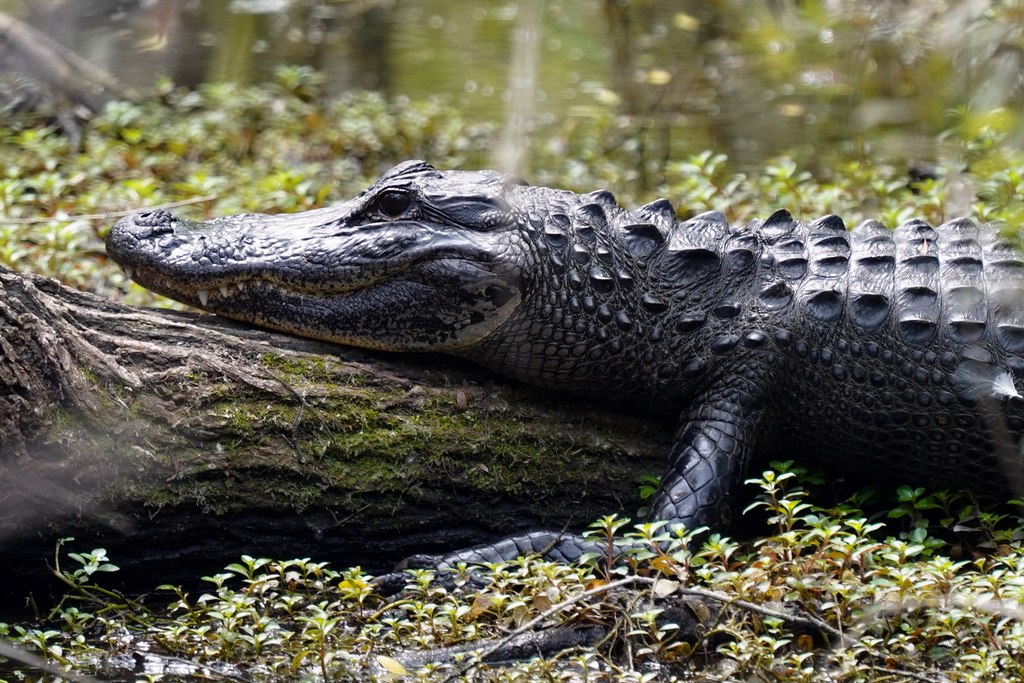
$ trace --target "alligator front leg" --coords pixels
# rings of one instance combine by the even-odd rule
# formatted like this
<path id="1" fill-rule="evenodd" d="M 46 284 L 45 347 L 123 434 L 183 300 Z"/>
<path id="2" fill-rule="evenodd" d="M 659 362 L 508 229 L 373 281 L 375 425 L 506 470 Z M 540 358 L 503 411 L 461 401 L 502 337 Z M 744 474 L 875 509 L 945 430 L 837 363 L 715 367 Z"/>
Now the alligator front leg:
<path id="1" fill-rule="evenodd" d="M 706 526 L 716 529 L 725 529 L 733 522 L 733 509 L 738 491 L 746 475 L 751 455 L 763 422 L 764 402 L 758 399 L 759 392 L 734 384 L 719 390 L 707 392 L 684 417 L 669 459 L 669 467 L 651 507 L 649 518 L 683 524 L 689 529 Z M 473 564 L 509 561 L 521 556 L 535 554 L 556 562 L 574 562 L 587 552 L 600 556 L 607 554 L 607 544 L 566 532 L 536 531 L 506 537 L 500 540 L 437 556 L 421 555 L 408 558 L 397 570 L 407 567 L 433 568 L 443 574 L 460 563 Z M 405 581 L 397 572 L 379 578 L 379 583 L 396 591 Z"/>
<path id="2" fill-rule="evenodd" d="M 602 553 L 604 546 L 574 533 L 542 530 L 507 536 L 497 541 L 462 549 L 438 556 L 422 555 L 407 558 L 400 566 L 417 566 L 435 568 L 443 572 L 449 570 L 460 563 L 473 564 L 507 562 L 526 555 L 539 555 L 552 561 L 566 563 L 578 561 L 584 553 Z"/>
<path id="3" fill-rule="evenodd" d="M 738 491 L 747 475 L 750 459 L 763 425 L 763 401 L 758 399 L 758 393 L 736 387 L 723 391 L 709 394 L 695 404 L 682 421 L 669 461 L 669 466 L 651 507 L 650 518 L 680 523 L 690 529 L 705 525 L 714 529 L 727 529 L 734 520 L 734 509 Z"/>
<path id="4" fill-rule="evenodd" d="M 462 562 L 468 565 L 507 562 L 522 556 L 537 555 L 556 562 L 568 563 L 578 561 L 584 553 L 605 554 L 607 546 L 574 533 L 542 530 L 507 536 L 497 541 L 462 549 L 441 555 L 415 555 L 405 559 L 390 573 L 379 576 L 373 581 L 383 593 L 389 594 L 401 590 L 408 581 L 403 570 L 415 568 L 437 570 L 440 579 Z"/>

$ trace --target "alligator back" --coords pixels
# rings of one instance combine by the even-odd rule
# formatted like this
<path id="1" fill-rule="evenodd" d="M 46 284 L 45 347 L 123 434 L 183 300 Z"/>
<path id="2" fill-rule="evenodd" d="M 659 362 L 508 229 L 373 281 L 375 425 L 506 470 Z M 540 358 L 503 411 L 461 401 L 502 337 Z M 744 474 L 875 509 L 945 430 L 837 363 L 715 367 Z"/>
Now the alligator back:
<path id="1" fill-rule="evenodd" d="M 1017 388 L 1024 375 L 1024 257 L 994 226 L 979 227 L 968 219 L 956 219 L 936 228 L 916 219 L 891 230 L 871 220 L 848 232 L 840 219 L 830 216 L 808 223 L 795 223 L 786 213 L 778 213 L 767 220 L 746 226 L 763 240 L 766 264 L 756 279 L 755 306 L 769 314 L 763 318 L 783 363 L 788 406 L 776 432 L 775 450 L 824 459 L 826 464 L 871 477 L 883 472 L 887 480 L 1021 493 L 1019 444 L 1024 423 L 1024 403 Z"/>
<path id="2" fill-rule="evenodd" d="M 672 205 L 662 199 L 634 210 L 622 210 L 607 191 L 581 196 L 526 187 L 519 191 L 543 258 L 535 287 L 547 298 L 533 307 L 529 330 L 500 337 L 500 347 L 484 345 L 471 352 L 478 361 L 528 381 L 584 393 L 622 398 L 681 416 L 680 430 L 705 422 L 719 401 L 748 442 L 739 462 L 744 473 L 750 456 L 798 457 L 869 477 L 882 471 L 895 481 L 1024 493 L 1019 445 L 1024 425 L 1024 401 L 1016 388 L 1024 377 L 1024 256 L 994 228 L 959 218 L 936 228 L 914 219 L 892 230 L 873 220 L 849 230 L 837 215 L 799 223 L 785 211 L 732 228 L 720 213 L 711 212 L 678 222 Z"/>

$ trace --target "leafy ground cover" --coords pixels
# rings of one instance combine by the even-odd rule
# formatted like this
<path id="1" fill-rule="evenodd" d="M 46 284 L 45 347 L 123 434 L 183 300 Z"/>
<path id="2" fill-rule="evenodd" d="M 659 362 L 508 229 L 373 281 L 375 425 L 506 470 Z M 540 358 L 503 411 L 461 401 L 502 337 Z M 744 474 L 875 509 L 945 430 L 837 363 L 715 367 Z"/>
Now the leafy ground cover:
<path id="1" fill-rule="evenodd" d="M 382 596 L 361 570 L 329 567 L 313 559 L 246 558 L 205 579 L 209 590 L 193 594 L 168 586 L 145 601 L 102 589 L 102 576 L 116 567 L 102 549 L 61 548 L 56 572 L 69 586 L 65 602 L 35 622 L 0 624 L 0 635 L 57 668 L 124 679 L 165 680 L 202 677 L 235 680 L 540 680 L 989 681 L 1024 676 L 1022 519 L 981 509 L 966 496 L 904 489 L 890 516 L 864 513 L 860 497 L 837 506 L 817 506 L 806 491 L 810 476 L 781 465 L 752 482 L 762 493 L 751 514 L 763 514 L 770 527 L 753 543 L 714 535 L 692 544 L 690 534 L 660 525 L 632 527 L 616 517 L 599 521 L 592 533 L 634 547 L 629 565 L 565 567 L 530 559 L 437 583 L 428 571 L 411 572 L 405 592 Z M 401 158 L 427 158 L 440 167 L 485 167 L 499 137 L 496 125 L 467 121 L 441 102 L 389 101 L 370 93 L 321 101 L 315 72 L 282 68 L 275 83 L 257 89 L 215 84 L 190 92 L 163 83 L 153 103 L 112 103 L 87 126 L 79 149 L 42 117 L 8 117 L 0 127 L 0 265 L 43 274 L 132 303 L 171 304 L 129 283 L 103 253 L 102 238 L 122 211 L 169 204 L 193 219 L 242 211 L 296 211 L 348 198 Z M 1024 217 L 1024 156 L 1003 145 L 1008 119 L 999 112 L 950 112 L 950 133 L 936 141 L 937 172 L 912 183 L 904 159 L 851 159 L 832 170 L 812 173 L 809 159 L 778 158 L 757 174 L 735 172 L 726 158 L 711 151 L 660 164 L 629 143 L 644 125 L 609 111 L 539 129 L 530 140 L 530 180 L 584 191 L 611 187 L 624 205 L 669 196 L 683 216 L 717 208 L 739 223 L 783 207 L 802 217 L 837 212 L 851 225 L 870 217 L 894 224 L 917 215 L 939 224 L 957 212 L 1018 227 Z M 12 660 L 0 676 L 38 681 L 50 675 Z M 530 652 L 566 645 L 558 654 L 530 660 Z"/>
<path id="2" fill-rule="evenodd" d="M 36 624 L 0 624 L 0 634 L 41 658 L 35 667 L 7 665 L 20 680 L 35 680 L 39 665 L 124 680 L 215 680 L 628 681 L 971 681 L 1014 680 L 1024 676 L 1024 562 L 1019 548 L 1024 526 L 1022 518 L 982 511 L 965 495 L 901 489 L 899 503 L 882 520 L 867 517 L 857 497 L 826 509 L 814 504 L 805 485 L 815 479 L 790 463 L 777 463 L 749 483 L 761 492 L 748 511 L 767 521 L 766 535 L 750 543 L 656 524 L 633 525 L 612 516 L 595 522 L 589 534 L 626 549 L 627 563 L 611 567 L 598 560 L 569 567 L 532 558 L 474 569 L 463 566 L 444 582 L 425 570 L 409 570 L 406 588 L 393 597 L 379 594 L 370 577 L 357 568 L 339 570 L 308 558 L 283 561 L 245 556 L 219 573 L 202 578 L 208 589 L 191 593 L 174 586 L 160 586 L 149 598 L 158 608 L 102 588 L 102 574 L 117 570 L 102 549 L 58 555 L 55 572 L 70 589 L 63 602 Z"/>

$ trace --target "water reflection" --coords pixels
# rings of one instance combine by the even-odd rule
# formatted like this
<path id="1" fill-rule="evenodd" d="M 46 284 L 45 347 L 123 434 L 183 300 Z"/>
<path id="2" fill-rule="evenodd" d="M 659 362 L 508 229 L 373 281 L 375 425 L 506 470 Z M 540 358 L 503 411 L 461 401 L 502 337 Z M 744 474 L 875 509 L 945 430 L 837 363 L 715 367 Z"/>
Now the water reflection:
<path id="1" fill-rule="evenodd" d="M 0 8 L 35 24 L 134 87 L 145 91 L 161 75 L 188 87 L 207 81 L 264 82 L 279 64 L 306 64 L 324 73 L 327 95 L 363 88 L 414 99 L 439 97 L 459 107 L 468 119 L 505 122 L 525 136 L 534 124 L 573 125 L 611 109 L 645 123 L 646 139 L 632 142 L 642 147 L 645 158 L 668 159 L 710 147 L 726 152 L 737 167 L 755 168 L 784 150 L 806 162 L 828 164 L 833 154 L 932 159 L 942 154 L 933 147 L 936 133 L 951 124 L 947 111 L 958 106 L 1005 107 L 1014 114 L 1010 143 L 1019 145 L 1024 66 L 1019 45 L 1024 35 L 1024 16 L 994 2 L 936 3 L 651 0 L 631 3 L 620 0 L 523 0 L 494 3 L 477 0 L 56 0 L 46 5 L 0 0 Z M 532 7 L 540 7 L 533 46 L 517 57 L 517 31 L 524 32 Z"/>

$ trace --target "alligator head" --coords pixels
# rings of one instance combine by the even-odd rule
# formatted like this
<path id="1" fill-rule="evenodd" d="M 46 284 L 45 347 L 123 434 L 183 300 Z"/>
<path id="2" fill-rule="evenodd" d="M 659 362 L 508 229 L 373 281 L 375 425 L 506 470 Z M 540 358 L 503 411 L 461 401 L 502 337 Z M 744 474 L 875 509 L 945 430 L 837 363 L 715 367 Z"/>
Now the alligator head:
<path id="1" fill-rule="evenodd" d="M 137 214 L 118 221 L 106 239 L 107 252 L 136 282 L 167 297 L 231 318 L 308 337 L 378 349 L 459 351 L 487 336 L 510 316 L 522 298 L 522 232 L 504 196 L 508 186 L 520 182 L 494 172 L 440 172 L 423 162 L 412 161 L 393 168 L 359 196 L 339 206 L 289 215 L 244 214 L 194 224 L 160 210 Z"/>

